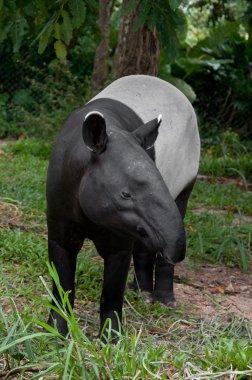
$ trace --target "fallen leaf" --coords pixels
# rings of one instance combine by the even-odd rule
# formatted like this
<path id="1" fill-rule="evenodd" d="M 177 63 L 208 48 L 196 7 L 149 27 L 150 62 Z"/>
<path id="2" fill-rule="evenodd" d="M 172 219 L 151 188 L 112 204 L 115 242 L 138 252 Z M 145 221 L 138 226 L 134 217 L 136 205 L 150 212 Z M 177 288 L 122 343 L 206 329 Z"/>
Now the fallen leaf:
<path id="1" fill-rule="evenodd" d="M 224 288 L 220 287 L 217 287 L 216 290 L 218 293 L 224 294 L 225 292 Z"/>
<path id="2" fill-rule="evenodd" d="M 233 295 L 237 294 L 237 292 L 235 291 L 233 286 L 231 282 L 226 288 L 225 291 L 226 294 Z"/>
<path id="3" fill-rule="evenodd" d="M 21 134 L 18 138 L 18 141 L 20 141 L 26 138 L 27 136 L 25 134 Z"/>
<path id="4" fill-rule="evenodd" d="M 166 330 L 153 327 L 150 327 L 148 330 L 150 334 L 162 334 L 160 335 L 167 333 L 167 332 Z"/>
<path id="5" fill-rule="evenodd" d="M 223 208 L 229 213 L 237 213 L 238 211 L 237 207 L 234 205 L 229 205 Z"/>

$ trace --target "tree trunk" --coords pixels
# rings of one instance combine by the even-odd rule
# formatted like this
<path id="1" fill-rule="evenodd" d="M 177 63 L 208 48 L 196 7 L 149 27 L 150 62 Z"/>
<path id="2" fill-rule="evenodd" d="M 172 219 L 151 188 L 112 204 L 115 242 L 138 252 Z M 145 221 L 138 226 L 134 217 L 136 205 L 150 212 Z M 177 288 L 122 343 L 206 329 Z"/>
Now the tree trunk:
<path id="1" fill-rule="evenodd" d="M 103 89 L 108 73 L 109 51 L 109 42 L 110 22 L 112 6 L 113 1 L 109 0 L 99 0 L 99 28 L 101 35 L 101 41 L 96 50 L 93 70 L 92 77 L 92 91 L 95 95 L 102 87 Z"/>
<path id="2" fill-rule="evenodd" d="M 134 25 L 138 17 L 139 2 L 134 11 L 129 16 L 125 11 L 129 4 L 129 0 L 123 0 L 122 17 L 119 37 L 114 59 L 113 70 L 114 77 L 119 77 L 135 74 L 143 74 L 157 76 L 159 69 L 160 51 L 156 28 L 150 29 L 144 24 L 140 29 L 134 31 Z"/>

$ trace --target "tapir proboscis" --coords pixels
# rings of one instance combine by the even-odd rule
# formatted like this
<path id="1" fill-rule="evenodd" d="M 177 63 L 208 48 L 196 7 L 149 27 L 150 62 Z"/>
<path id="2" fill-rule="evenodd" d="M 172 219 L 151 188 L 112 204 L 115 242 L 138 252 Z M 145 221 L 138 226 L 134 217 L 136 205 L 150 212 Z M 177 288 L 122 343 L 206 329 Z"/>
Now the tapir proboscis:
<path id="1" fill-rule="evenodd" d="M 47 184 L 47 214 L 49 259 L 55 266 L 62 286 L 65 291 L 71 291 L 69 297 L 72 307 L 74 302 L 74 281 L 77 255 L 85 239 L 92 239 L 97 250 L 104 260 L 104 278 L 100 304 L 100 334 L 106 320 L 110 317 L 112 329 L 116 331 L 120 329 L 124 291 L 132 253 L 135 269 L 135 282 L 141 290 L 147 292 L 152 301 L 157 300 L 167 305 L 173 305 L 175 301 L 173 287 L 174 264 L 184 259 L 186 247 L 186 240 L 183 222 L 189 196 L 196 178 L 199 164 L 200 143 L 195 113 L 190 103 L 182 93 L 170 84 L 158 78 L 142 75 L 133 75 L 116 80 L 83 107 L 72 112 L 59 135 L 49 164 Z M 67 322 L 53 309 L 49 318 L 50 325 L 56 322 L 59 333 L 68 334 Z M 52 291 L 55 298 L 60 299 L 55 283 Z"/>

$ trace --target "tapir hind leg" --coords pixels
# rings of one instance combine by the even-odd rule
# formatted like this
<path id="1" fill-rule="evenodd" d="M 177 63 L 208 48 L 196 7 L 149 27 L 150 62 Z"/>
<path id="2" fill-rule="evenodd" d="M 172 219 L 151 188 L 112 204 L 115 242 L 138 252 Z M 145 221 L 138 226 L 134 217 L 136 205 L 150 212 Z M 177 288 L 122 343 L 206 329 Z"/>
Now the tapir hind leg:
<path id="1" fill-rule="evenodd" d="M 173 285 L 174 273 L 174 265 L 168 263 L 159 253 L 156 258 L 155 273 L 155 285 L 154 290 L 152 294 L 152 301 L 158 301 L 169 307 L 175 307 L 176 303 L 174 295 Z"/>
<path id="2" fill-rule="evenodd" d="M 133 283 L 129 285 L 135 291 L 140 290 L 147 293 L 152 293 L 153 289 L 153 277 L 156 253 L 146 251 L 145 246 L 141 243 L 135 241 L 133 251 L 134 269 L 135 271 Z"/>
<path id="3" fill-rule="evenodd" d="M 64 291 L 70 291 L 69 300 L 72 308 L 74 304 L 74 281 L 77 255 L 83 244 L 84 238 L 75 225 L 70 223 L 62 223 L 62 221 L 50 221 L 48 224 L 48 243 L 49 259 L 50 263 L 53 263 L 58 273 L 60 284 Z M 65 319 L 52 309 L 48 320 L 48 324 L 52 325 L 56 324 L 58 330 L 62 335 L 66 335 L 68 331 L 67 323 Z M 56 285 L 53 281 L 53 295 L 61 305 L 59 293 Z M 51 304 L 55 306 L 53 299 Z"/>

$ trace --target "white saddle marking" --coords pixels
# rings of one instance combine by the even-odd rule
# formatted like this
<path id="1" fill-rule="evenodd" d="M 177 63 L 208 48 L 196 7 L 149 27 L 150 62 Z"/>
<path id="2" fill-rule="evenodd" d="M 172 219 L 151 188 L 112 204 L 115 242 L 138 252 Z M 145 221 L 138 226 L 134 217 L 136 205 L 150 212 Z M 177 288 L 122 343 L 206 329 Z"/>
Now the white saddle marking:
<path id="1" fill-rule="evenodd" d="M 158 116 L 158 121 L 162 116 L 162 123 L 159 129 L 159 134 L 155 144 L 156 160 L 156 164 L 160 172 L 174 199 L 175 199 L 184 188 L 188 184 L 196 177 L 198 171 L 200 152 L 200 142 L 195 112 L 189 101 L 179 90 L 169 83 L 155 77 L 140 75 L 133 75 L 118 79 L 107 87 L 92 99 L 107 98 L 117 100 L 130 107 L 145 123 Z"/>

